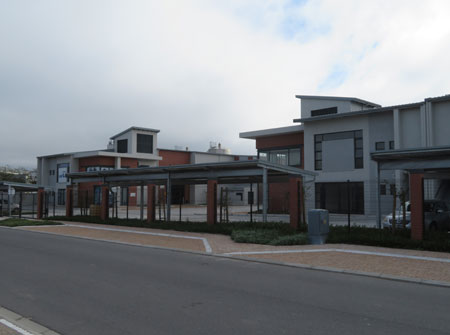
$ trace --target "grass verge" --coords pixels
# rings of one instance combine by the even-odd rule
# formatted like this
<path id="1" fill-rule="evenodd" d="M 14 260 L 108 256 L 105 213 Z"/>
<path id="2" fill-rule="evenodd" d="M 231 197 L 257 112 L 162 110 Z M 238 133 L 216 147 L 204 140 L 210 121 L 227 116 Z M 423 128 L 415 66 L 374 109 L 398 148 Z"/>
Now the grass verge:
<path id="1" fill-rule="evenodd" d="M 61 225 L 61 223 L 48 220 L 36 221 L 38 220 L 31 220 L 15 218 L 8 218 L 10 219 L 1 220 L 0 222 L 0 226 L 12 227 L 27 226 L 33 226 L 52 225 Z"/>

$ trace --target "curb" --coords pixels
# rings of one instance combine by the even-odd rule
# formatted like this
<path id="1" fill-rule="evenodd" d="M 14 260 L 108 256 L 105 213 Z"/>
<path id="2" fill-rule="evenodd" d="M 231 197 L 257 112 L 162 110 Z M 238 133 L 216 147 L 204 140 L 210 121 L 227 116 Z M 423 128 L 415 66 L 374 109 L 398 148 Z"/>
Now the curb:
<path id="1" fill-rule="evenodd" d="M 239 257 L 235 256 L 203 252 L 181 249 L 156 246 L 135 244 L 126 242 L 77 236 L 65 235 L 55 233 L 20 229 L 17 229 L 13 227 L 0 227 L 36 233 L 61 236 L 71 238 L 95 241 L 100 242 L 113 243 L 137 247 L 149 248 L 191 254 L 206 256 L 210 257 L 223 258 L 248 262 L 281 266 L 297 268 L 327 272 L 338 273 L 346 275 L 353 275 L 388 280 L 433 286 L 450 288 L 450 282 L 438 281 L 430 280 L 426 279 L 396 276 L 388 274 L 368 272 L 335 268 L 329 267 L 317 266 L 305 264 L 291 263 L 269 260 L 247 257 Z"/>
<path id="2" fill-rule="evenodd" d="M 15 330 L 22 334 L 45 335 L 60 335 L 60 334 L 37 323 L 5 308 L 0 306 L 0 319 L 3 319 L 22 330 L 22 332 Z"/>

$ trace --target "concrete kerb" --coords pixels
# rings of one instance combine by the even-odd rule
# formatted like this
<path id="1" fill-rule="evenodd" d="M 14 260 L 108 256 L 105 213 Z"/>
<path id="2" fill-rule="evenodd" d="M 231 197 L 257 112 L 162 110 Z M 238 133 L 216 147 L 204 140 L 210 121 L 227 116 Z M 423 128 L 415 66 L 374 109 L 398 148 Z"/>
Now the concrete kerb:
<path id="1" fill-rule="evenodd" d="M 225 259 L 265 264 L 298 268 L 310 270 L 338 273 L 345 275 L 354 275 L 402 282 L 450 288 L 450 282 L 437 281 L 417 278 L 397 276 L 386 274 L 343 269 L 305 264 L 292 263 L 247 257 L 240 257 L 235 255 L 223 254 L 207 253 L 189 250 L 164 247 L 158 246 L 135 244 L 121 241 L 97 239 L 93 238 L 77 236 L 63 235 L 56 233 L 37 231 L 21 230 L 27 232 L 61 236 L 69 238 L 89 240 L 98 242 L 113 243 L 137 247 L 149 248 L 168 251 L 185 253 Z M 16 229 L 9 227 L 0 227 L 2 228 Z"/>
<path id="2" fill-rule="evenodd" d="M 25 318 L 20 315 L 5 308 L 0 306 L 0 320 L 5 320 L 6 322 L 1 323 L 21 334 L 26 335 L 60 335 L 60 334 L 29 319 Z"/>

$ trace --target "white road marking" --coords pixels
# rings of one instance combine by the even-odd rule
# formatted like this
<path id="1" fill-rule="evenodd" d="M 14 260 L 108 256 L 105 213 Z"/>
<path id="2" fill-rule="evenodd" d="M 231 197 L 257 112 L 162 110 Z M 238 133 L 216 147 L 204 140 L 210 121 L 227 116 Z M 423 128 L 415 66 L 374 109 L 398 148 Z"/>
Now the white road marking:
<path id="1" fill-rule="evenodd" d="M 242 252 L 238 252 L 224 253 L 223 255 L 233 256 L 234 255 L 250 255 L 273 254 L 300 253 L 306 253 L 329 252 L 335 252 L 357 254 L 366 255 L 370 255 L 388 257 L 401 258 L 418 260 L 433 261 L 439 262 L 450 263 L 450 259 L 444 258 L 427 257 L 421 256 L 405 255 L 389 253 L 374 252 L 366 251 L 355 250 L 339 249 L 311 249 L 307 250 L 287 250 L 265 251 Z"/>
<path id="2" fill-rule="evenodd" d="M 1 323 L 10 328 L 18 332 L 23 335 L 34 335 L 34 334 L 27 331 L 15 325 L 4 319 L 0 319 L 0 323 Z"/>
<path id="3" fill-rule="evenodd" d="M 169 234 L 163 233 L 146 232 L 134 230 L 126 229 L 111 228 L 103 227 L 95 227 L 82 225 L 70 224 L 65 224 L 65 226 L 84 228 L 98 230 L 110 231 L 123 232 L 138 234 L 145 235 L 160 236 L 165 237 L 182 238 L 187 239 L 200 240 L 203 242 L 205 250 L 208 253 L 212 253 L 212 249 L 209 243 L 206 238 L 182 235 Z"/>

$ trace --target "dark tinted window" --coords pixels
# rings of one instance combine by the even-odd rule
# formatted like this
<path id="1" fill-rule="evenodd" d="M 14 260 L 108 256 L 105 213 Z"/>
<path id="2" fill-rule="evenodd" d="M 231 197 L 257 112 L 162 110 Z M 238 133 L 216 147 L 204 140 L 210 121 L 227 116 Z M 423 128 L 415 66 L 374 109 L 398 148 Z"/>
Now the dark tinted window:
<path id="1" fill-rule="evenodd" d="M 137 134 L 137 152 L 142 153 L 153 153 L 153 136 L 151 135 Z"/>
<path id="2" fill-rule="evenodd" d="M 389 148 L 390 150 L 394 150 L 395 149 L 395 145 L 394 141 L 389 141 Z"/>
<path id="3" fill-rule="evenodd" d="M 384 150 L 385 150 L 385 142 L 376 142 L 375 144 L 375 148 L 377 151 Z"/>
<path id="4" fill-rule="evenodd" d="M 311 115 L 312 117 L 317 116 L 332 114 L 338 113 L 337 112 L 337 107 L 333 107 L 329 108 L 325 108 L 323 109 L 313 110 L 311 111 Z"/>
<path id="5" fill-rule="evenodd" d="M 364 182 L 352 182 L 348 183 L 345 182 L 341 183 L 315 183 L 315 196 L 316 208 L 327 209 L 331 213 L 347 214 L 349 207 L 351 214 L 364 214 Z M 348 191 L 350 191 L 350 207 L 348 201 L 349 196 Z"/>
<path id="6" fill-rule="evenodd" d="M 122 153 L 127 153 L 128 151 L 128 140 L 126 139 L 122 139 L 124 140 L 118 140 L 117 143 L 117 152 Z"/>

